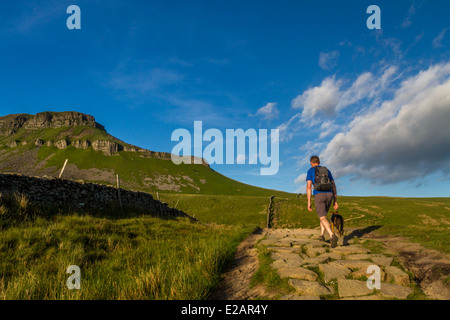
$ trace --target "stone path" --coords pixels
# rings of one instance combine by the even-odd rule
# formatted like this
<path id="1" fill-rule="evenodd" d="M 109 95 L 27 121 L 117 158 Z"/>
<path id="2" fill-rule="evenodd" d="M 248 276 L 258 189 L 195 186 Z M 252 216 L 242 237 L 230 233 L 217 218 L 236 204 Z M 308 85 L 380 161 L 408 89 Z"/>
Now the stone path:
<path id="1" fill-rule="evenodd" d="M 405 299 L 414 292 L 410 285 L 410 276 L 400 268 L 392 265 L 394 258 L 388 254 L 378 254 L 372 253 L 361 245 L 350 242 L 350 245 L 343 246 L 341 242 L 337 248 L 331 248 L 329 242 L 319 242 L 318 237 L 318 230 L 306 229 L 264 229 L 263 234 L 264 238 L 258 243 L 266 246 L 271 253 L 271 258 L 275 261 L 270 265 L 283 278 L 289 278 L 288 283 L 295 289 L 295 293 L 283 296 L 280 300 L 318 300 L 327 296 L 334 299 L 361 300 Z M 374 265 L 379 266 L 381 273 L 381 285 L 380 290 L 368 289 L 367 280 L 373 273 L 367 273 L 367 268 Z"/>

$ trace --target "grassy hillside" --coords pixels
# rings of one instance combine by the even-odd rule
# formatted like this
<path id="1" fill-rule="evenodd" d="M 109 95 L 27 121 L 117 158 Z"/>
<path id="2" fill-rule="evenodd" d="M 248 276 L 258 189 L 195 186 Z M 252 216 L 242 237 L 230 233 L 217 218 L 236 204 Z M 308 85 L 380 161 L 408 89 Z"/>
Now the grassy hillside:
<path id="1" fill-rule="evenodd" d="M 57 176 L 65 160 L 69 159 L 69 166 L 64 175 L 65 178 L 108 184 L 113 184 L 115 180 L 115 175 L 119 174 L 123 187 L 152 193 L 161 192 L 192 194 L 219 194 L 234 195 L 267 196 L 274 194 L 287 197 L 288 193 L 260 188 L 242 183 L 226 177 L 204 165 L 185 164 L 175 165 L 170 159 L 162 159 L 147 152 L 141 152 L 119 151 L 117 155 L 109 156 L 94 150 L 90 147 L 86 149 L 78 149 L 71 145 L 63 149 L 59 149 L 54 146 L 35 146 L 35 140 L 40 139 L 46 142 L 64 139 L 68 141 L 103 140 L 116 142 L 124 146 L 133 147 L 110 135 L 104 130 L 87 126 L 48 128 L 36 130 L 28 130 L 21 128 L 14 135 L 0 138 L 0 164 L 4 164 L 0 170 L 23 173 L 30 175 L 50 175 Z M 12 141 L 16 141 L 17 146 L 12 148 L 5 146 Z"/>

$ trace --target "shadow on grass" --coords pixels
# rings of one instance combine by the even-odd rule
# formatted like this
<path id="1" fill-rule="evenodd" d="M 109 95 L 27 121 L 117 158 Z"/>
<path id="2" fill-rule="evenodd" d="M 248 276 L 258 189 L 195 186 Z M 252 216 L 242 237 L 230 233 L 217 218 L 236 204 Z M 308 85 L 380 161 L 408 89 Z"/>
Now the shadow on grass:
<path id="1" fill-rule="evenodd" d="M 373 226 L 369 226 L 364 228 L 358 229 L 353 230 L 350 234 L 344 236 L 343 243 L 343 245 L 349 245 L 348 241 L 356 237 L 359 238 L 363 237 L 363 236 L 381 228 L 382 227 L 384 226 L 380 225 L 375 225 Z"/>

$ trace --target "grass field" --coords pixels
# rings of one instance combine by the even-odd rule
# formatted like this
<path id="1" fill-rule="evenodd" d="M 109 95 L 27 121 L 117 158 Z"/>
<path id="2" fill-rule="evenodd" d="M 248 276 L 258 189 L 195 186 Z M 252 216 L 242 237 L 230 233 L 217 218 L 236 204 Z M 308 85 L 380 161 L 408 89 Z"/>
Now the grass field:
<path id="1" fill-rule="evenodd" d="M 0 220 L 1 224 L 0 241 L 0 299 L 207 299 L 218 282 L 223 269 L 232 257 L 236 247 L 243 238 L 251 232 L 249 228 L 211 224 L 193 223 L 186 219 L 168 220 L 143 215 L 128 218 L 98 217 L 73 213 L 60 214 L 44 218 L 35 215 L 34 209 L 27 209 L 27 202 L 22 200 L 10 207 L 10 201 L 2 201 Z M 69 290 L 66 285 L 67 277 L 66 270 L 71 265 L 78 265 L 81 270 L 81 290 Z"/>

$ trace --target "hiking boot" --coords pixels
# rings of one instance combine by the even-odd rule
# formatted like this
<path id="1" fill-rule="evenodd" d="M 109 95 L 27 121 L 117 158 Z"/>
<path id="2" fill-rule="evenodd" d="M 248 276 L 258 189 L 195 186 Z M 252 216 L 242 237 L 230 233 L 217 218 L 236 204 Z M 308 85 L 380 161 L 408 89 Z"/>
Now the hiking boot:
<path id="1" fill-rule="evenodd" d="M 318 239 L 320 241 L 325 242 L 325 238 L 324 235 L 320 235 Z"/>
<path id="2" fill-rule="evenodd" d="M 333 234 L 332 238 L 331 239 L 331 248 L 333 248 L 337 247 L 338 238 L 337 236 Z"/>

